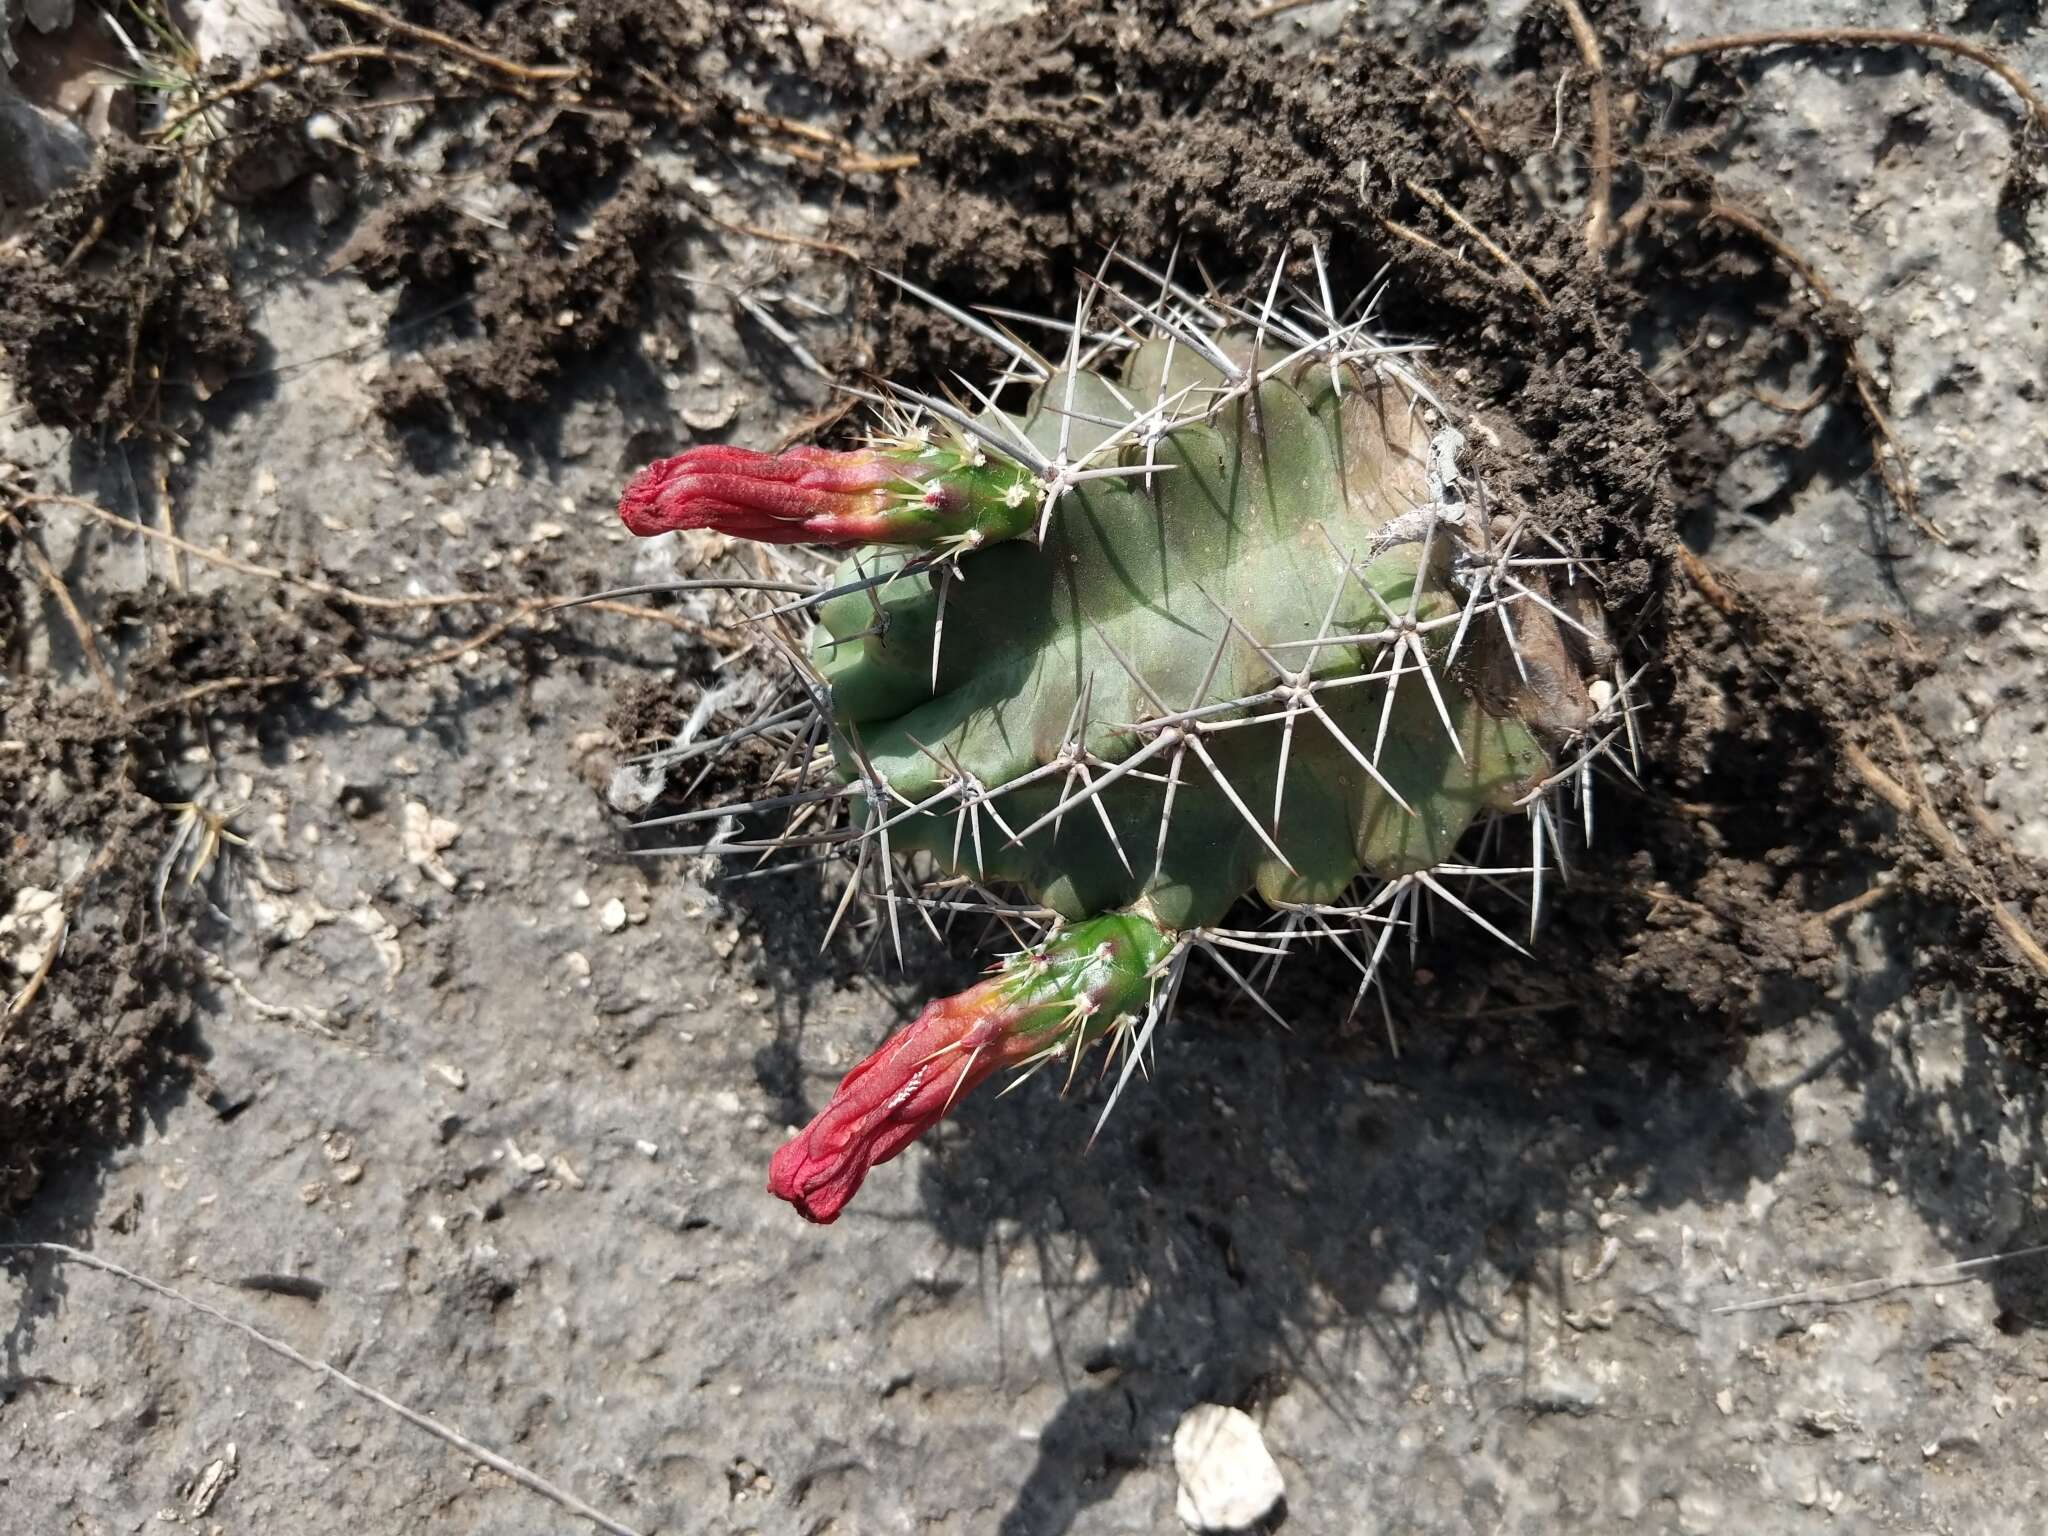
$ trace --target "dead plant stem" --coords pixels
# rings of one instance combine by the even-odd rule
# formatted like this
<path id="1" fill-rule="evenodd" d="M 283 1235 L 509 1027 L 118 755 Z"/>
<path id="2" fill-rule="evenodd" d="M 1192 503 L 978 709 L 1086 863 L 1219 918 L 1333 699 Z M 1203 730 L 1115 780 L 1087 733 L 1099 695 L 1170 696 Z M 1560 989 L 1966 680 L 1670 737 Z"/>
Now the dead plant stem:
<path id="1" fill-rule="evenodd" d="M 1588 93 L 1591 127 L 1588 204 L 1585 238 L 1588 260 L 1602 260 L 1610 239 L 1613 167 L 1613 115 L 1606 70 L 1599 38 L 1576 0 L 1557 0 L 1589 76 Z"/>
<path id="2" fill-rule="evenodd" d="M 1533 278 L 1510 254 L 1484 233 L 1435 190 L 1409 178 L 1403 183 L 1411 193 L 1433 208 L 1475 241 L 1521 284 L 1541 308 L 1550 308 L 1550 300 Z"/>
<path id="3" fill-rule="evenodd" d="M 1916 768 L 1911 768 L 1915 782 L 1911 790 L 1883 770 L 1857 743 L 1843 743 L 1844 758 L 1875 795 L 1916 826 L 1949 864 L 1963 885 L 1977 897 L 2018 956 L 2044 980 L 2048 980 L 2048 954 L 2023 921 L 1991 890 L 1970 854 L 1936 811 Z M 1905 762 L 1912 764 L 1911 744 L 1895 715 L 1886 719 Z"/>
<path id="4" fill-rule="evenodd" d="M 122 708 L 121 696 L 113 676 L 101 654 L 92 631 L 62 578 L 24 524 L 9 509 L 0 509 L 0 526 L 11 526 L 18 534 L 24 552 L 69 625 L 110 709 L 117 712 Z"/>
<path id="5" fill-rule="evenodd" d="M 1873 456 L 1881 480 L 1898 509 L 1919 530 L 1945 547 L 1951 543 L 1944 531 L 1921 512 L 1904 448 L 1880 402 L 1878 383 L 1850 336 L 1836 338 L 1859 403 L 1874 435 Z M 1631 212 L 1631 222 L 1656 212 L 1727 224 L 1749 235 L 1789 269 L 1812 293 L 1823 309 L 1846 313 L 1848 307 L 1809 261 L 1752 212 L 1722 200 L 1648 199 Z"/>
<path id="6" fill-rule="evenodd" d="M 404 53 L 379 45 L 353 45 L 314 52 L 263 69 L 209 93 L 193 105 L 161 124 L 151 136 L 159 140 L 169 137 L 191 120 L 233 99 L 292 76 L 332 64 L 356 60 L 373 60 L 425 69 L 435 67 L 423 56 Z M 460 65 L 443 65 L 461 75 L 473 77 L 472 72 Z"/>
<path id="7" fill-rule="evenodd" d="M 1927 30 L 1859 27 L 1824 27 L 1814 28 L 1773 29 L 1700 38 L 1671 44 L 1649 55 L 1649 69 L 1659 72 L 1678 60 L 1703 54 L 1784 46 L 1906 46 L 1950 53 L 1978 64 L 2003 80 L 2019 97 L 2038 125 L 2048 129 L 2048 103 L 2037 93 L 2023 75 L 1995 51 L 1966 39 Z"/>
<path id="8" fill-rule="evenodd" d="M 583 72 L 578 66 L 564 65 L 535 66 L 518 63 L 475 47 L 445 33 L 406 21 L 365 0 L 316 0 L 324 8 L 346 12 L 372 22 L 388 32 L 440 49 L 512 80 L 531 82 L 555 82 L 573 79 Z"/>

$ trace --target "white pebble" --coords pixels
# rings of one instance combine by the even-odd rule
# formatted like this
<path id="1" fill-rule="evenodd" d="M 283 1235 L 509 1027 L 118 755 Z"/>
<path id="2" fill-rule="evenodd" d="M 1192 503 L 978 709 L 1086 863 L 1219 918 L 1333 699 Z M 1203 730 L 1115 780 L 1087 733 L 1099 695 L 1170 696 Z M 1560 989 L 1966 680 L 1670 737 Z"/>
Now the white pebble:
<path id="1" fill-rule="evenodd" d="M 1265 1446 L 1257 1424 L 1241 1410 L 1216 1404 L 1199 1404 L 1182 1416 L 1173 1438 L 1173 1458 L 1179 1481 L 1176 1514 L 1189 1529 L 1200 1532 L 1244 1531 L 1264 1519 L 1285 1497 L 1282 1475 Z"/>

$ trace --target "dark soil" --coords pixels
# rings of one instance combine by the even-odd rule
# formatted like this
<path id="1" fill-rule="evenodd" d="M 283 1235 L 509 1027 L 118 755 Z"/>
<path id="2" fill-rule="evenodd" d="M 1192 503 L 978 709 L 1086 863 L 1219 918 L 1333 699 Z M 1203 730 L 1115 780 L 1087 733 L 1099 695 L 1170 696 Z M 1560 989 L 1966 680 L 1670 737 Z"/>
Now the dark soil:
<path id="1" fill-rule="evenodd" d="M 395 427 L 450 431 L 457 421 L 501 424 L 549 405 L 567 362 L 589 357 L 622 332 L 639 325 L 650 273 L 677 226 L 673 197 L 653 172 L 643 169 L 626 176 L 601 204 L 586 235 L 565 253 L 554 210 L 544 204 L 529 209 L 522 259 L 478 262 L 468 230 L 420 229 L 416 221 L 378 230 L 364 258 L 372 270 L 449 274 L 440 291 L 468 297 L 477 334 L 431 349 L 427 356 L 404 366 L 381 387 L 383 413 Z"/>
<path id="2" fill-rule="evenodd" d="M 659 312 L 664 326 L 678 323 L 690 297 L 658 277 L 675 241 L 696 226 L 691 195 L 632 165 L 638 146 L 656 137 L 714 143 L 744 154 L 749 114 L 723 82 L 728 60 L 781 95 L 859 103 L 863 89 L 849 43 L 828 36 L 807 56 L 796 40 L 800 17 L 777 9 L 636 0 L 579 13 L 564 27 L 543 6 L 477 11 L 450 0 L 414 9 L 440 26 L 512 60 L 544 65 L 572 56 L 591 66 L 590 109 L 522 95 L 495 103 L 484 132 L 469 140 L 460 178 L 511 188 L 500 236 L 465 212 L 461 190 L 410 189 L 367 218 L 332 265 L 352 267 L 374 285 L 402 284 L 401 322 L 415 312 L 447 317 L 381 387 L 383 413 L 395 428 L 499 436 L 529 434 L 534 414 L 560 405 L 564 370 L 595 357 Z M 793 194 L 816 178 L 806 171 L 794 177 Z"/>
<path id="3" fill-rule="evenodd" d="M 1936 806 L 1969 848 L 1968 875 L 1873 796 L 1842 750 L 1857 745 L 1902 783 L 1915 778 L 1884 722 L 1912 662 L 1881 633 L 1849 650 L 1794 597 L 1688 576 L 1675 533 L 1716 469 L 1717 433 L 1649 388 L 1634 341 L 1649 315 L 1687 299 L 1703 273 L 1784 326 L 1755 364 L 1768 372 L 1811 345 L 1769 260 L 1740 241 L 1645 221 L 1606 269 L 1587 265 L 1578 223 L 1545 207 L 1520 169 L 1522 151 L 1549 137 L 1554 80 L 1574 55 L 1550 8 L 1532 9 L 1515 61 L 1513 108 L 1489 113 L 1454 73 L 1355 35 L 1318 57 L 1278 53 L 1266 33 L 1161 0 L 1060 4 L 893 79 L 865 79 L 843 39 L 799 44 L 795 19 L 694 1 L 593 6 L 557 30 L 546 7 L 471 8 L 441 0 L 407 14 L 521 63 L 587 62 L 586 111 L 507 85 L 477 123 L 464 168 L 512 186 L 506 230 L 483 229 L 431 185 L 351 186 L 369 213 L 335 258 L 371 283 L 401 286 L 407 315 L 441 317 L 383 391 L 393 425 L 492 438 L 563 402 L 576 363 L 602 354 L 649 315 L 666 246 L 709 229 L 627 151 L 642 139 L 697 135 L 744 155 L 753 120 L 719 81 L 733 60 L 791 117 L 819 111 L 921 157 L 913 172 L 857 190 L 820 163 L 791 172 L 793 195 L 827 184 L 847 207 L 837 239 L 956 298 L 1060 311 L 1109 245 L 1156 264 L 1179 242 L 1182 265 L 1229 289 L 1253 284 L 1292 231 L 1320 239 L 1341 292 L 1384 278 L 1388 324 L 1431 338 L 1454 391 L 1508 429 L 1477 465 L 1496 489 L 1602 561 L 1613 626 L 1645 674 L 1643 782 L 1604 785 L 1598 848 L 1534 961 L 1447 933 L 1414 1002 L 1465 1017 L 1553 1015 L 1657 1049 L 1677 1037 L 1730 1046 L 1787 998 L 1820 996 L 1835 984 L 1836 940 L 1819 914 L 1896 869 L 1889 920 L 1945 939 L 1922 984 L 1964 988 L 2014 1048 L 2048 1049 L 2048 997 L 1983 915 L 1992 889 L 2040 926 L 2048 913 L 2041 873 L 1995 843 L 1957 803 Z M 15 384 L 44 420 L 81 429 L 128 422 L 152 409 L 156 380 L 215 376 L 246 364 L 253 346 L 214 227 L 162 234 L 174 161 L 140 153 L 107 156 L 87 183 L 42 212 L 24 259 L 0 269 L 0 337 Z M 80 888 L 61 996 L 10 1022 L 0 1058 L 0 1201 L 25 1193 L 51 1155 L 125 1133 L 149 1087 L 177 1068 L 195 980 L 186 951 L 150 931 L 148 858 L 129 850 Z M 111 848 L 163 811 L 135 783 L 160 742 L 58 708 L 42 689 L 0 699 L 0 735 L 29 742 L 28 755 L 0 760 L 12 866 L 38 884 L 64 877 L 38 864 L 91 828 Z M 351 637 L 346 622 L 279 607 L 264 628 L 299 633 L 285 656 L 247 654 L 245 616 L 165 600 L 129 613 L 152 699 L 231 677 L 298 676 Z M 975 360 L 975 343 L 948 322 L 900 303 L 875 314 L 874 352 L 883 371 L 930 380 Z M 1436 190 L 1516 258 L 1550 301 L 1389 234 L 1392 223 L 1454 248 L 1465 242 L 1417 187 Z M 1654 159 L 1659 195 L 1697 195 L 1712 183 L 1677 139 Z M 1634 32 L 1623 6 L 1591 7 L 1618 60 Z M 353 77 L 306 77 L 295 91 L 375 83 L 378 64 Z M 614 712 L 645 724 L 673 713 L 639 697 Z M 451 90 L 449 114 L 474 110 L 472 79 Z M 1619 213 L 1653 173 L 1622 175 Z M 18 609 L 32 581 L 10 557 Z M 320 42 L 344 40 L 327 14 Z"/>
<path id="4" fill-rule="evenodd" d="M 202 982 L 190 941 L 177 929 L 158 926 L 153 884 L 165 813 L 131 783 L 132 759 L 125 746 L 100 740 L 99 721 L 68 719 L 78 708 L 36 687 L 5 709 L 7 733 L 22 749 L 0 754 L 0 795 L 8 869 L 20 884 L 59 890 L 69 921 L 60 956 L 64 983 L 45 987 L 38 1000 L 17 1017 L 0 1019 L 0 1211 L 30 1195 L 50 1165 L 78 1147 L 120 1140 L 133 1132 L 144 1106 L 188 1080 L 195 1064 L 189 1031 Z M 38 717 L 46 728 L 31 733 L 23 728 Z"/>
<path id="5" fill-rule="evenodd" d="M 127 426 L 160 410 L 166 380 L 209 394 L 256 354 L 245 307 L 230 283 L 227 250 L 197 227 L 174 235 L 168 229 L 181 198 L 179 157 L 158 151 L 115 147 L 103 152 L 86 178 L 42 209 L 22 250 L 0 270 L 0 351 L 22 397 L 46 424 L 81 430 Z"/>

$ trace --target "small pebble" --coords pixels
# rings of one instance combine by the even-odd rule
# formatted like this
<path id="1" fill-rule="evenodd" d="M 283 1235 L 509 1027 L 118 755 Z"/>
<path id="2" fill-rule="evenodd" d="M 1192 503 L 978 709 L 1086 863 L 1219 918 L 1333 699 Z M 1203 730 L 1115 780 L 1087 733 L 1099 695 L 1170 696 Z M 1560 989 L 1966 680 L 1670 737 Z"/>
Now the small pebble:
<path id="1" fill-rule="evenodd" d="M 1173 1459 L 1179 1480 L 1176 1513 L 1185 1526 L 1196 1532 L 1231 1532 L 1247 1530 L 1266 1518 L 1285 1497 L 1284 1481 L 1263 1440 L 1257 1424 L 1241 1410 L 1213 1403 L 1196 1405 L 1182 1417 L 1172 1440 Z"/>

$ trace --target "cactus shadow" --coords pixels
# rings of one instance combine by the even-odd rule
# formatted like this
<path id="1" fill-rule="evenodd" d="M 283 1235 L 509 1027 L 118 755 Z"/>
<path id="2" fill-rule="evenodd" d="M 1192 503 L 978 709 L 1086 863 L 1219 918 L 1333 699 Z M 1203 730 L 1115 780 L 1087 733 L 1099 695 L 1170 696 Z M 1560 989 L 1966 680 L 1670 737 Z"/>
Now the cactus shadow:
<path id="1" fill-rule="evenodd" d="M 1522 1318 L 1588 1308 L 1593 1288 L 1559 1254 L 1591 1266 L 1603 1242 L 1596 1202 L 1625 1185 L 1632 1209 L 1654 1211 L 1731 1198 L 1780 1169 L 1794 1148 L 1785 1090 L 1760 1087 L 1717 1041 L 1644 1038 L 1605 1031 L 1572 1010 L 1412 1022 L 1397 1058 L 1378 1035 L 1323 1027 L 1347 1006 L 1310 979 L 1272 994 L 1298 1031 L 1285 1037 L 1221 990 L 1185 999 L 1150 1086 L 1129 1093 L 1084 1161 L 1099 1094 L 1062 1104 L 1048 1135 L 1046 1094 L 1015 1094 L 960 1118 L 943 1155 L 924 1164 L 929 1217 L 948 1240 L 986 1254 L 991 1241 L 1033 1245 L 1050 1314 L 1074 1321 L 1054 1328 L 1053 1363 L 1066 1395 L 1039 1438 L 1036 1463 L 997 1528 L 1007 1536 L 1067 1532 L 1084 1507 L 1110 1499 L 1130 1469 L 1155 1464 L 1181 1413 L 1203 1400 L 1255 1408 L 1304 1389 L 1361 1430 L 1425 1386 L 1483 1416 L 1503 1410 L 1555 1411 L 1554 1388 L 1532 1364 Z M 1049 1144 L 1050 1169 L 1014 1148 Z"/>

